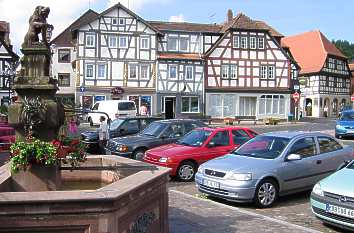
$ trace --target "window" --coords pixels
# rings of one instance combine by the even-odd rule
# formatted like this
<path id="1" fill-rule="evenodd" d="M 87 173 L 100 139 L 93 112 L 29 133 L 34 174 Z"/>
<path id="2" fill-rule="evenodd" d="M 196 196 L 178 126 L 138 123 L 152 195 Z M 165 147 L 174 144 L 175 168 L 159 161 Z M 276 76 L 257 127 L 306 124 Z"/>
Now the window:
<path id="1" fill-rule="evenodd" d="M 132 120 L 129 120 L 124 122 L 120 129 L 121 131 L 123 128 L 124 132 L 124 133 L 133 134 L 139 132 L 139 129 L 138 120 L 136 119 Z"/>
<path id="2" fill-rule="evenodd" d="M 199 127 L 196 123 L 192 122 L 184 122 L 185 132 L 187 133 L 198 127 Z"/>
<path id="3" fill-rule="evenodd" d="M 149 79 L 149 65 L 141 65 L 141 79 Z"/>
<path id="4" fill-rule="evenodd" d="M 138 66 L 136 64 L 132 64 L 130 65 L 129 66 L 129 78 L 134 79 L 138 78 L 137 77 L 137 70 Z"/>
<path id="5" fill-rule="evenodd" d="M 120 18 L 119 20 L 119 24 L 120 26 L 124 26 L 125 24 L 125 19 L 124 18 Z"/>
<path id="6" fill-rule="evenodd" d="M 314 139 L 315 138 L 309 137 L 301 139 L 300 139 L 294 143 L 288 153 L 288 155 L 292 154 L 296 154 L 300 155 L 304 158 L 309 157 L 316 155 L 316 145 Z"/>
<path id="7" fill-rule="evenodd" d="M 93 66 L 94 68 L 93 64 L 87 64 L 86 67 L 86 77 L 91 78 L 93 77 Z"/>
<path id="8" fill-rule="evenodd" d="M 259 37 L 258 40 L 258 48 L 260 49 L 264 49 L 264 38 L 263 37 Z"/>
<path id="9" fill-rule="evenodd" d="M 179 42 L 180 44 L 180 48 L 178 48 L 182 51 L 188 51 L 189 43 L 189 38 L 187 37 L 181 37 Z"/>
<path id="10" fill-rule="evenodd" d="M 268 66 L 268 79 L 274 79 L 275 77 L 275 67 L 273 66 Z"/>
<path id="11" fill-rule="evenodd" d="M 119 102 L 118 105 L 118 110 L 121 111 L 127 111 L 136 110 L 136 107 L 134 102 L 130 102 L 131 101 L 127 102 Z"/>
<path id="12" fill-rule="evenodd" d="M 58 85 L 64 87 L 69 87 L 70 85 L 70 74 L 68 73 L 62 73 L 60 74 L 59 72 L 58 77 Z"/>
<path id="13" fill-rule="evenodd" d="M 119 37 L 119 48 L 127 48 L 128 47 L 127 44 L 127 37 L 126 36 L 123 36 Z"/>
<path id="14" fill-rule="evenodd" d="M 241 37 L 241 48 L 246 49 L 247 47 L 247 37 Z"/>
<path id="15" fill-rule="evenodd" d="M 285 99 L 283 95 L 262 95 L 259 101 L 259 113 L 260 115 L 269 114 L 278 114 L 282 115 L 285 114 Z"/>
<path id="16" fill-rule="evenodd" d="M 89 47 L 95 47 L 95 36 L 93 35 L 86 35 L 86 46 Z"/>
<path id="17" fill-rule="evenodd" d="M 267 79 L 267 66 L 261 66 L 260 75 L 262 80 L 263 79 Z"/>
<path id="18" fill-rule="evenodd" d="M 98 78 L 106 78 L 106 65 L 104 64 L 99 64 L 98 67 Z"/>
<path id="19" fill-rule="evenodd" d="M 186 66 L 185 71 L 185 79 L 188 80 L 193 80 L 193 67 L 191 66 Z"/>
<path id="20" fill-rule="evenodd" d="M 118 22 L 117 18 L 112 18 L 112 25 L 117 25 L 118 23 Z"/>
<path id="21" fill-rule="evenodd" d="M 221 70 L 221 78 L 224 79 L 237 79 L 237 66 L 233 64 L 231 65 L 222 65 Z"/>
<path id="22" fill-rule="evenodd" d="M 172 79 L 176 79 L 177 77 L 177 67 L 176 65 L 173 65 L 169 66 L 169 78 Z"/>
<path id="23" fill-rule="evenodd" d="M 216 146 L 228 146 L 230 144 L 229 139 L 229 132 L 226 130 L 218 132 L 217 132 L 210 141 L 209 144 L 212 143 Z"/>
<path id="24" fill-rule="evenodd" d="M 342 146 L 337 142 L 334 139 L 326 137 L 318 137 L 318 141 L 320 150 L 320 153 L 327 153 L 338 150 L 342 149 Z"/>
<path id="25" fill-rule="evenodd" d="M 274 95 L 273 97 L 273 101 L 272 105 L 273 105 L 272 109 L 272 113 L 274 114 L 278 114 L 279 110 L 279 102 L 280 98 L 279 100 L 279 95 Z"/>
<path id="26" fill-rule="evenodd" d="M 183 135 L 183 131 L 182 126 L 181 124 L 171 124 L 164 133 L 163 135 L 167 137 L 168 138 L 178 138 L 182 136 Z"/>
<path id="27" fill-rule="evenodd" d="M 112 48 L 116 48 L 117 46 L 117 37 L 115 36 L 110 36 L 109 39 L 109 47 Z"/>
<path id="28" fill-rule="evenodd" d="M 167 44 L 169 52 L 170 51 L 177 51 L 177 46 L 178 38 L 176 37 L 168 37 Z"/>
<path id="29" fill-rule="evenodd" d="M 241 145 L 248 141 L 250 138 L 250 136 L 243 130 L 232 130 L 232 135 L 233 141 L 235 145 Z"/>
<path id="30" fill-rule="evenodd" d="M 331 58 L 328 59 L 329 67 L 331 69 L 335 69 L 336 64 L 335 63 L 335 59 Z"/>
<path id="31" fill-rule="evenodd" d="M 345 70 L 344 67 L 344 62 L 340 60 L 337 60 L 337 70 L 341 70 L 339 71 Z"/>
<path id="32" fill-rule="evenodd" d="M 234 36 L 233 39 L 233 47 L 235 48 L 239 48 L 240 46 L 240 37 L 238 36 Z"/>
<path id="33" fill-rule="evenodd" d="M 230 72 L 229 77 L 232 79 L 236 79 L 237 77 L 237 69 L 236 65 L 230 65 Z"/>
<path id="34" fill-rule="evenodd" d="M 275 66 L 261 66 L 260 73 L 260 78 L 263 79 L 275 79 Z"/>
<path id="35" fill-rule="evenodd" d="M 198 113 L 199 111 L 199 98 L 197 97 L 182 97 L 182 113 Z"/>
<path id="36" fill-rule="evenodd" d="M 141 45 L 140 44 L 141 49 L 149 49 L 150 45 L 149 42 L 149 38 L 147 37 L 142 37 L 140 41 Z"/>
<path id="37" fill-rule="evenodd" d="M 229 71 L 229 66 L 227 65 L 222 65 L 221 70 L 221 78 L 224 79 L 228 79 Z"/>
<path id="38" fill-rule="evenodd" d="M 61 63 L 70 63 L 70 49 L 59 49 L 58 52 L 58 62 Z"/>
<path id="39" fill-rule="evenodd" d="M 256 37 L 250 37 L 250 48 L 252 49 L 256 49 Z"/>

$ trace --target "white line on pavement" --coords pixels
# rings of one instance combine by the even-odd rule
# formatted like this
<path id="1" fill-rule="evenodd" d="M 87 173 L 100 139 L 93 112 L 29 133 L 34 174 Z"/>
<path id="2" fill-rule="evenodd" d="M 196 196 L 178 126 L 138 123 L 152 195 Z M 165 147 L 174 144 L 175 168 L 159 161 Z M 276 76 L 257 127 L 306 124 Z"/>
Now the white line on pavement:
<path id="1" fill-rule="evenodd" d="M 210 199 L 204 199 L 198 198 L 192 195 L 184 193 L 180 191 L 174 190 L 170 190 L 168 191 L 173 192 L 177 194 L 183 195 L 187 197 L 197 199 L 201 201 L 208 202 L 218 206 L 236 211 L 240 212 L 241 213 L 265 219 L 265 220 L 275 222 L 284 225 L 296 228 L 297 229 L 305 231 L 312 233 L 321 233 L 321 231 L 319 231 L 301 226 L 291 223 L 281 220 L 273 218 L 263 215 L 252 212 L 235 207 L 224 204 L 209 200 Z"/>

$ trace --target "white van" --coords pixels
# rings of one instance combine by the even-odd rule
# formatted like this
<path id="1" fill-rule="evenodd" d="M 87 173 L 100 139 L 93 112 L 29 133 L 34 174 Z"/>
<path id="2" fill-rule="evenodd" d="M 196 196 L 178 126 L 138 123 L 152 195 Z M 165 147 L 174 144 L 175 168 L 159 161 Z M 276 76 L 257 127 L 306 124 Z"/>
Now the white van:
<path id="1" fill-rule="evenodd" d="M 107 116 L 105 114 L 101 114 L 98 112 L 103 112 L 107 113 L 110 119 L 114 120 L 117 113 L 120 117 L 135 116 L 137 115 L 137 109 L 134 101 L 122 100 L 107 100 L 105 101 L 100 101 L 96 102 L 94 106 L 91 108 L 92 112 L 88 114 L 88 120 L 92 126 L 92 124 L 100 124 L 99 120 L 100 116 L 104 116 L 107 120 Z M 94 113 L 96 111 L 99 113 Z"/>

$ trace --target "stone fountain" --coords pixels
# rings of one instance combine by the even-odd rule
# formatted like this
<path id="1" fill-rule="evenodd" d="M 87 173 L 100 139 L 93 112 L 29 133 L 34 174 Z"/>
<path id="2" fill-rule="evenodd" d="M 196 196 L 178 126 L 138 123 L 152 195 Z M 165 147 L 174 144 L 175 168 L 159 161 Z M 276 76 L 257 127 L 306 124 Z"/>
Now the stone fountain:
<path id="1" fill-rule="evenodd" d="M 45 171 L 29 177 L 24 177 L 26 185 L 22 185 L 14 174 L 11 174 L 10 163 L 6 164 L 0 168 L 0 232 L 13 232 L 32 233 L 36 232 L 59 233 L 168 233 L 168 181 L 169 169 L 149 165 L 141 162 L 115 156 L 88 156 L 87 161 L 74 168 L 62 164 L 53 176 Z M 18 141 L 22 139 L 29 134 L 43 140 L 50 141 L 56 137 L 58 130 L 64 119 L 63 107 L 55 101 L 54 97 L 57 90 L 57 84 L 49 75 L 51 56 L 47 35 L 54 29 L 46 20 L 50 11 L 48 7 L 37 6 L 29 21 L 29 28 L 22 46 L 21 70 L 14 82 L 14 88 L 19 97 L 17 101 L 9 107 L 9 123 L 15 127 Z M 54 181 L 59 178 L 60 182 Z"/>

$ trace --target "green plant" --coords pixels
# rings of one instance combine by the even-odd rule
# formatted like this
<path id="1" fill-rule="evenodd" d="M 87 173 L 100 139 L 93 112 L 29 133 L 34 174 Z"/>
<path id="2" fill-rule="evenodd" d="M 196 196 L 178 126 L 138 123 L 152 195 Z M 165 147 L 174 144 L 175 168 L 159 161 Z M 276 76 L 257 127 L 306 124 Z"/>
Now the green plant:
<path id="1" fill-rule="evenodd" d="M 8 113 L 8 107 L 5 105 L 1 105 L 0 108 L 0 113 L 3 114 L 7 115 Z"/>

